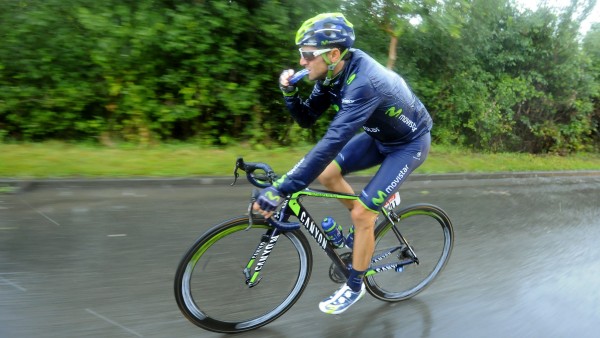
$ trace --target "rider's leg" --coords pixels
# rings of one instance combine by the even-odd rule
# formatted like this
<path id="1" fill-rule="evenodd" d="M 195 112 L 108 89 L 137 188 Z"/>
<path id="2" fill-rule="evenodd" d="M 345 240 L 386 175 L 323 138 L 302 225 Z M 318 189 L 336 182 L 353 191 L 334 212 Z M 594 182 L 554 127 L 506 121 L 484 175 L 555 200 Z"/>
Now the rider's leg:
<path id="1" fill-rule="evenodd" d="M 353 266 L 356 270 L 363 271 L 368 269 L 374 248 L 374 227 L 378 212 L 368 209 L 356 200 L 346 200 L 342 199 L 340 200 L 351 212 L 352 224 L 354 225 L 355 239 L 353 246 Z M 340 166 L 336 163 L 332 161 L 318 178 L 319 182 L 329 190 L 343 193 L 354 194 L 353 190 L 346 180 L 342 176 Z"/>
<path id="2" fill-rule="evenodd" d="M 339 200 L 349 209 L 355 229 L 355 240 L 353 246 L 353 267 L 350 271 L 348 282 L 331 296 L 320 303 L 319 308 L 325 313 L 338 314 L 343 312 L 362 297 L 365 293 L 365 287 L 362 281 L 365 272 L 369 266 L 374 247 L 374 226 L 377 213 L 370 211 L 357 200 Z M 353 172 L 369 168 L 381 163 L 385 157 L 378 150 L 375 141 L 364 132 L 355 136 L 342 150 L 333 162 L 329 164 L 319 177 L 319 182 L 329 190 L 349 194 L 355 193 L 343 176 L 346 173 Z"/>
<path id="3" fill-rule="evenodd" d="M 374 224 L 378 214 L 364 207 L 360 202 L 354 200 L 355 203 L 351 211 L 351 215 L 355 229 L 353 251 L 353 263 L 347 283 L 344 285 L 331 296 L 320 303 L 319 307 L 322 312 L 333 314 L 338 314 L 343 312 L 363 297 L 366 291 L 363 281 L 364 275 L 369 266 L 374 248 Z"/>
<path id="4" fill-rule="evenodd" d="M 343 178 L 339 165 L 335 162 L 331 162 L 321 174 L 318 178 L 319 182 L 329 190 L 332 191 L 349 194 L 354 194 L 353 190 L 349 183 Z M 340 203 L 341 202 L 350 210 L 352 210 L 356 201 L 340 199 Z"/>
<path id="5" fill-rule="evenodd" d="M 354 226 L 354 231 L 353 258 L 352 260 L 353 268 L 358 271 L 365 271 L 369 268 L 375 245 L 374 230 L 375 224 L 378 214 L 378 212 L 365 208 L 359 201 L 354 201 L 355 205 L 351 212 L 351 216 Z"/>
<path id="6" fill-rule="evenodd" d="M 364 271 L 368 269 L 374 248 L 374 227 L 378 212 L 367 209 L 358 200 L 346 200 L 342 199 L 340 200 L 351 212 L 352 224 L 354 225 L 355 237 L 353 248 L 353 266 L 355 270 Z M 331 162 L 319 177 L 319 181 L 329 190 L 343 193 L 354 194 L 354 191 L 343 177 L 340 169 L 337 163 Z"/>
<path id="7" fill-rule="evenodd" d="M 355 237 L 353 248 L 353 268 L 358 271 L 364 271 L 368 269 L 374 248 L 374 227 L 378 212 L 369 209 L 364 206 L 357 200 L 344 200 L 340 200 L 351 212 L 352 224 L 354 225 Z M 336 162 L 331 162 L 319 177 L 319 181 L 329 190 L 344 193 L 353 194 L 354 192 L 351 187 L 343 177 L 340 169 Z"/>

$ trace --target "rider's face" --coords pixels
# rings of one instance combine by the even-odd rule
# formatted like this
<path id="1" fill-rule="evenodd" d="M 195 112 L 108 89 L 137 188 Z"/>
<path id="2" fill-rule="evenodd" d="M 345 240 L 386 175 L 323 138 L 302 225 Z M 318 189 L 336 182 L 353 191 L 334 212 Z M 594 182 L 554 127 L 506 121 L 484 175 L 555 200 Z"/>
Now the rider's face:
<path id="1" fill-rule="evenodd" d="M 309 70 L 308 79 L 312 81 L 317 80 L 324 79 L 327 73 L 327 64 L 323 58 L 323 54 L 321 54 L 309 60 L 312 57 L 301 57 L 299 62 L 301 66 Z M 316 47 L 308 46 L 303 46 L 301 49 L 302 52 L 310 52 L 318 50 Z M 328 52 L 324 54 L 328 54 L 332 52 Z"/>

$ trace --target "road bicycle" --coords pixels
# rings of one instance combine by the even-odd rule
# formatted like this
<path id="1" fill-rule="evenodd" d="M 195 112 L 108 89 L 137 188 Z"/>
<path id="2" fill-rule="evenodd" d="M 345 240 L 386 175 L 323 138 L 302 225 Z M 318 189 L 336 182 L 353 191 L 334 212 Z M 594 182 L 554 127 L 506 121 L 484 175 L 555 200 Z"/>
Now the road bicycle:
<path id="1" fill-rule="evenodd" d="M 175 297 L 179 308 L 187 319 L 203 329 L 224 333 L 236 333 L 256 329 L 274 321 L 292 307 L 307 287 L 311 275 L 313 263 L 312 248 L 302 228 L 315 240 L 315 247 L 325 252 L 330 259 L 329 278 L 336 283 L 344 283 L 348 278 L 352 252 L 347 249 L 336 249 L 302 203 L 306 199 L 339 199 L 356 200 L 360 196 L 307 188 L 287 196 L 281 208 L 269 219 L 253 214 L 251 208 L 259 190 L 254 189 L 246 215 L 232 218 L 214 226 L 197 239 L 181 260 L 176 272 L 174 285 Z M 391 196 L 381 211 L 381 220 L 375 227 L 375 249 L 370 268 L 365 274 L 365 289 L 374 297 L 383 301 L 394 302 L 409 299 L 427 288 L 447 264 L 453 247 L 454 233 L 450 218 L 442 209 L 430 204 L 419 204 L 398 208 L 399 194 Z M 250 163 L 238 158 L 234 170 L 234 185 L 239 177 L 238 170 L 244 171 L 249 182 L 256 187 L 263 188 L 270 186 L 278 177 L 268 164 L 260 162 Z M 299 222 L 290 222 L 291 215 Z"/>

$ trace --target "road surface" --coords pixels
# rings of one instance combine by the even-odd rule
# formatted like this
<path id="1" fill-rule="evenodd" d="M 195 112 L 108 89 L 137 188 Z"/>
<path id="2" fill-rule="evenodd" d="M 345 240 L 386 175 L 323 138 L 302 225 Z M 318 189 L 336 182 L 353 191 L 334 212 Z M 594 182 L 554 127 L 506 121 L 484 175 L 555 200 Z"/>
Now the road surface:
<path id="1" fill-rule="evenodd" d="M 264 328 L 236 336 L 244 337 L 598 337 L 600 323 L 600 176 L 559 176 L 489 179 L 417 180 L 407 182 L 401 189 L 403 205 L 424 201 L 442 207 L 452 218 L 456 235 L 454 250 L 448 266 L 430 288 L 411 300 L 392 304 L 381 302 L 368 295 L 344 314 L 337 316 L 320 314 L 316 304 L 338 287 L 327 277 L 328 259 L 319 249 L 314 249 L 315 263 L 308 289 L 290 311 Z M 182 184 L 166 180 L 161 182 L 115 182 L 84 184 L 78 181 L 26 186 L 20 191 L 0 194 L 0 337 L 224 337 L 195 327 L 181 315 L 174 300 L 172 282 L 177 263 L 191 242 L 211 225 L 227 217 L 245 212 L 250 187 L 247 183 L 232 187 L 223 181 Z M 342 209 L 334 211 L 339 223 L 350 222 Z M 358 190 L 362 185 L 358 180 L 352 185 Z M 339 205 L 333 200 L 328 211 Z"/>

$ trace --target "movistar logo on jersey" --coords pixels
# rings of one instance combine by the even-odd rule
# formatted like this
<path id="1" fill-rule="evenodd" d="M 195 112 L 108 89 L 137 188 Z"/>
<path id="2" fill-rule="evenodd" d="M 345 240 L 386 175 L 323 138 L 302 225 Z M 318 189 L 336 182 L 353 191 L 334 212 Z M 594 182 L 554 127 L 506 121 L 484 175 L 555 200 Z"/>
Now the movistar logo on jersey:
<path id="1" fill-rule="evenodd" d="M 381 206 L 382 204 L 385 200 L 388 195 L 384 192 L 380 190 L 377 192 L 378 196 L 377 198 L 372 198 L 372 203 L 376 206 Z"/>
<path id="2" fill-rule="evenodd" d="M 386 116 L 387 115 L 391 117 L 399 117 L 402 113 L 403 112 L 402 108 L 399 108 L 397 111 L 394 107 L 390 107 L 386 112 Z"/>
<path id="3" fill-rule="evenodd" d="M 396 188 L 403 180 L 408 173 L 409 169 L 408 165 L 405 165 L 399 172 L 397 176 L 386 188 L 386 192 L 391 193 L 396 189 Z"/>
<path id="4" fill-rule="evenodd" d="M 272 191 L 269 191 L 265 194 L 269 200 L 279 202 L 281 198 L 280 196 L 276 195 L 274 195 Z"/>
<path id="5" fill-rule="evenodd" d="M 386 115 L 397 118 L 409 127 L 411 128 L 412 132 L 414 132 L 418 129 L 416 123 L 411 120 L 405 115 L 402 114 L 403 112 L 402 108 L 398 108 L 397 111 L 394 107 L 390 107 L 386 112 Z"/>

